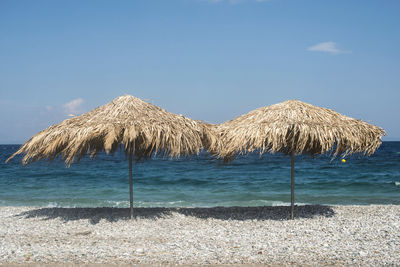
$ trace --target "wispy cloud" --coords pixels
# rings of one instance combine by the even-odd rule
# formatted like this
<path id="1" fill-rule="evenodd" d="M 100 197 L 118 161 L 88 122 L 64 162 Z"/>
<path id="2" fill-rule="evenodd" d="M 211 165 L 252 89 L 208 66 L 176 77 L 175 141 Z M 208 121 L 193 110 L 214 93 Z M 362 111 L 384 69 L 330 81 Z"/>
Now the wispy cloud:
<path id="1" fill-rule="evenodd" d="M 63 106 L 65 113 L 69 115 L 70 116 L 75 116 L 83 112 L 82 107 L 83 102 L 84 104 L 84 100 L 81 98 L 77 98 L 63 105 Z"/>
<path id="2" fill-rule="evenodd" d="M 348 51 L 342 50 L 338 48 L 336 43 L 331 41 L 327 42 L 322 42 L 307 48 L 308 51 L 312 51 L 325 52 L 332 54 L 338 54 L 347 53 L 351 53 L 351 51 Z"/>

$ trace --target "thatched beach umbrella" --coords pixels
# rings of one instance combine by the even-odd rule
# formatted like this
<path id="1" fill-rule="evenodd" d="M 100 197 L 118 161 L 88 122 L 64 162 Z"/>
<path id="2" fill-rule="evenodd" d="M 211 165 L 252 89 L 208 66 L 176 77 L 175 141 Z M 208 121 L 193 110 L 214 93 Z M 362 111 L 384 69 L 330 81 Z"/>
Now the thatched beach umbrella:
<path id="1" fill-rule="evenodd" d="M 317 107 L 297 100 L 291 100 L 277 104 L 260 108 L 221 124 L 217 128 L 221 138 L 222 147 L 214 147 L 215 152 L 226 161 L 230 161 L 238 154 L 243 154 L 254 151 L 258 151 L 262 154 L 268 152 L 281 152 L 291 156 L 291 218 L 294 219 L 294 155 L 303 153 L 313 155 L 331 152 L 334 157 L 340 155 L 344 156 L 355 153 L 370 155 L 380 146 L 382 136 L 386 132 L 381 128 L 356 119 L 344 116 L 330 109 Z"/>
<path id="2" fill-rule="evenodd" d="M 15 153 L 7 161 L 19 154 L 26 154 L 22 160 L 24 165 L 45 158 L 52 160 L 61 154 L 67 166 L 89 153 L 92 157 L 103 150 L 108 153 L 114 153 L 121 143 L 129 159 L 130 205 L 131 219 L 133 215 L 132 161 L 134 156 L 137 160 L 150 157 L 155 153 L 177 157 L 183 155 L 197 154 L 201 149 L 206 148 L 219 140 L 214 135 L 212 126 L 186 117 L 168 112 L 160 108 L 129 95 L 116 98 L 111 102 L 82 115 L 68 119 L 56 125 L 50 127 L 38 133 L 29 140 Z"/>

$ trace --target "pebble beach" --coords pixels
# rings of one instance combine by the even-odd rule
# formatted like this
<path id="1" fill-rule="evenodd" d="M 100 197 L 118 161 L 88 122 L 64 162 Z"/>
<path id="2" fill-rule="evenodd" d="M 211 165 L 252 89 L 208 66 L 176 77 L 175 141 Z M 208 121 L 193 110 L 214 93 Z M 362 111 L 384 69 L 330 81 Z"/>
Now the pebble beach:
<path id="1" fill-rule="evenodd" d="M 55 208 L 33 207 L 0 207 L 0 265 L 83 264 L 115 265 L 142 264 L 165 265 L 169 264 L 196 265 L 242 264 L 275 266 L 300 265 L 310 266 L 331 265 L 337 266 L 346 265 L 374 266 L 391 265 L 400 265 L 400 205 L 344 206 L 329 206 L 309 205 L 296 207 L 296 220 L 289 220 L 289 206 L 190 208 L 136 208 L 134 220 L 128 218 L 129 210 L 122 208 Z"/>

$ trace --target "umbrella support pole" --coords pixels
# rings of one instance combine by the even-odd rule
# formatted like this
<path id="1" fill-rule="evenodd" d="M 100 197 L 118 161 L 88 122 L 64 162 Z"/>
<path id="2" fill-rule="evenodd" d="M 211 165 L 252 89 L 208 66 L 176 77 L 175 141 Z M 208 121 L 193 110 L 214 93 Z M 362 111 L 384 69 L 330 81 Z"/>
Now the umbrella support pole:
<path id="1" fill-rule="evenodd" d="M 133 186 L 132 169 L 132 152 L 130 152 L 129 155 L 129 184 L 130 202 L 130 218 L 133 219 Z"/>
<path id="2" fill-rule="evenodd" d="M 294 172 L 294 152 L 291 152 L 291 185 L 291 218 L 293 221 L 294 217 L 294 191 L 295 187 Z"/>

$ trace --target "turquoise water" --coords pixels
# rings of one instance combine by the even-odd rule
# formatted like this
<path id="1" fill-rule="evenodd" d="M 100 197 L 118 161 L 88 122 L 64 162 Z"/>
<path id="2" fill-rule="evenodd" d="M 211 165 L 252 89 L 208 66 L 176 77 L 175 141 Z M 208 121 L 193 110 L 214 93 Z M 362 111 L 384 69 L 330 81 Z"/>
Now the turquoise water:
<path id="1" fill-rule="evenodd" d="M 216 160 L 205 155 L 181 159 L 155 158 L 134 164 L 134 205 L 138 207 L 197 207 L 232 206 L 288 205 L 290 201 L 290 157 L 278 154 L 274 155 L 268 154 L 261 156 L 254 154 L 245 157 L 240 157 L 229 165 L 223 165 Z M 103 154 L 94 159 L 86 158 L 68 168 L 59 159 L 52 162 L 42 161 L 23 167 L 18 157 L 7 164 L 3 163 L 20 145 L 0 145 L 0 205 L 21 206 L 94 207 L 129 207 L 128 162 L 123 153 L 117 153 L 113 156 Z M 370 157 L 356 156 L 346 157 L 346 163 L 341 163 L 340 158 L 332 160 L 325 156 L 312 157 L 308 156 L 296 156 L 296 190 L 296 203 L 301 204 L 400 204 L 400 142 L 384 142 L 375 154 Z"/>

